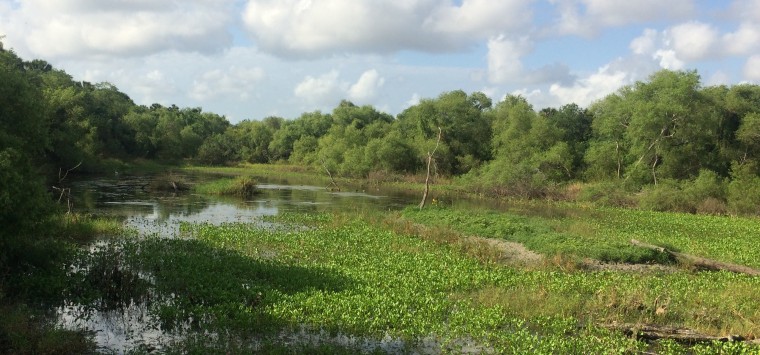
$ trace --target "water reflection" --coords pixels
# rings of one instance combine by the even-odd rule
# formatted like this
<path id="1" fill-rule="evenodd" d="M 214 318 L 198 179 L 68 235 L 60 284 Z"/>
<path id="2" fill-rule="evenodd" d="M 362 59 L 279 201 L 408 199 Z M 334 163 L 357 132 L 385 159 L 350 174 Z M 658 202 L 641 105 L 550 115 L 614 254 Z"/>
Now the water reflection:
<path id="1" fill-rule="evenodd" d="M 234 222 L 255 223 L 262 216 L 275 215 L 283 211 L 294 212 L 316 212 L 336 210 L 396 210 L 415 203 L 416 198 L 400 192 L 371 194 L 360 191 L 329 191 L 322 187 L 306 185 L 289 185 L 286 180 L 281 179 L 274 181 L 261 179 L 258 186 L 262 193 L 258 195 L 252 200 L 244 201 L 240 199 L 187 193 L 175 194 L 171 193 L 158 194 L 149 192 L 147 188 L 152 178 L 151 176 L 121 176 L 78 181 L 72 184 L 73 201 L 76 209 L 83 212 L 124 218 L 128 226 L 135 227 L 148 232 L 142 225 L 160 222 L 171 225 L 181 222 L 216 223 Z M 208 175 L 188 174 L 180 177 L 192 183 L 202 182 L 214 178 Z"/>

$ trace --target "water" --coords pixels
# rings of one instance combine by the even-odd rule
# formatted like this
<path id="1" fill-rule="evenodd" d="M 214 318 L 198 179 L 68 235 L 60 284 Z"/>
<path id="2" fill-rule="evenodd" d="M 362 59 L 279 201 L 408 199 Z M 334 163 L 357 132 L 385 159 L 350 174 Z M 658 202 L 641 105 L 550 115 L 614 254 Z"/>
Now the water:
<path id="1" fill-rule="evenodd" d="M 293 184 L 284 179 L 258 179 L 261 193 L 251 200 L 189 193 L 152 193 L 146 190 L 152 176 L 119 176 L 78 181 L 72 184 L 74 208 L 81 212 L 125 218 L 125 225 L 146 234 L 157 233 L 170 237 L 176 233 L 178 225 L 182 222 L 211 223 L 217 224 L 231 222 L 258 223 L 262 216 L 269 216 L 284 212 L 306 212 L 378 210 L 397 210 L 415 203 L 417 197 L 404 192 L 380 191 L 369 193 L 361 191 L 330 191 L 320 186 Z M 207 175 L 189 174 L 180 176 L 184 180 L 197 183 L 213 178 Z"/>
<path id="2" fill-rule="evenodd" d="M 121 218 L 128 228 L 135 229 L 141 236 L 156 235 L 166 238 L 177 237 L 181 222 L 209 223 L 216 224 L 232 222 L 253 223 L 267 226 L 261 217 L 286 212 L 305 212 L 379 210 L 396 210 L 417 203 L 418 195 L 389 191 L 377 191 L 370 193 L 362 191 L 330 191 L 320 186 L 293 184 L 284 179 L 259 179 L 259 189 L 263 192 L 250 200 L 185 193 L 150 193 L 147 188 L 153 176 L 113 176 L 74 181 L 71 186 L 73 207 L 78 212 Z M 148 312 L 146 304 L 135 304 L 116 310 L 99 310 L 70 303 L 57 310 L 60 325 L 70 329 L 82 329 L 93 331 L 98 346 L 110 352 L 123 353 L 128 350 L 140 347 L 160 350 L 160 344 L 177 339 L 177 334 L 161 331 L 156 319 Z M 214 177 L 200 174 L 186 174 L 178 177 L 191 183 L 203 182 Z M 91 252 L 108 244 L 102 240 L 89 246 Z M 147 278 L 151 275 L 140 275 Z"/>

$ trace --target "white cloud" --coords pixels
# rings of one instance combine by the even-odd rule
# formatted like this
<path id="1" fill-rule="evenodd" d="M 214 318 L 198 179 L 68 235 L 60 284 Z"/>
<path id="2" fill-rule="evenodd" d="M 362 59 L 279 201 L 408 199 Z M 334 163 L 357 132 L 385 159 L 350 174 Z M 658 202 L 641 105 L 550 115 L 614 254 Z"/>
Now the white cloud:
<path id="1" fill-rule="evenodd" d="M 740 25 L 736 31 L 721 34 L 717 28 L 709 24 L 693 21 L 672 26 L 660 32 L 652 29 L 645 29 L 641 35 L 630 42 L 629 47 L 635 55 L 648 56 L 659 62 L 660 68 L 679 70 L 698 61 L 711 60 L 752 53 L 760 49 L 760 26 L 747 23 Z"/>
<path id="2" fill-rule="evenodd" d="M 560 16 L 555 27 L 558 33 L 564 35 L 574 35 L 589 36 L 594 35 L 604 28 L 623 26 L 636 23 L 644 23 L 662 20 L 675 20 L 687 18 L 695 12 L 694 0 L 672 0 L 668 1 L 656 0 L 640 0 L 636 1 L 624 0 L 549 0 L 556 6 Z"/>
<path id="3" fill-rule="evenodd" d="M 296 97 L 303 99 L 310 103 L 324 105 L 337 100 L 342 92 L 341 87 L 346 85 L 339 82 L 339 73 L 336 69 L 329 72 L 318 77 L 311 76 L 307 76 L 304 80 L 297 84 L 293 92 Z"/>
<path id="4" fill-rule="evenodd" d="M 244 68 L 232 67 L 227 70 L 215 69 L 208 71 L 204 73 L 194 80 L 193 86 L 188 95 L 197 101 L 206 101 L 222 97 L 233 97 L 242 100 L 247 99 L 255 87 L 265 76 L 263 68 Z"/>
<path id="5" fill-rule="evenodd" d="M 586 8 L 586 15 L 590 18 L 595 20 L 606 26 L 620 26 L 633 23 L 637 23 L 668 19 L 682 19 L 691 15 L 694 11 L 694 7 L 693 0 L 671 0 L 667 1 L 657 0 L 639 0 L 635 1 L 625 0 L 582 0 Z"/>
<path id="6" fill-rule="evenodd" d="M 426 25 L 431 28 L 437 33 L 446 33 L 456 35 L 464 34 L 479 38 L 486 38 L 497 33 L 514 32 L 529 26 L 532 15 L 529 5 L 531 1 L 517 0 L 502 0 L 498 1 L 488 0 L 463 0 L 461 5 L 449 4 L 437 7 L 433 15 L 427 19 Z M 443 4 L 449 3 L 443 0 Z"/>
<path id="7" fill-rule="evenodd" d="M 632 40 L 629 46 L 633 53 L 640 55 L 649 55 L 654 52 L 657 45 L 658 39 L 658 31 L 651 29 L 645 29 L 642 35 Z"/>
<path id="8" fill-rule="evenodd" d="M 626 85 L 631 81 L 628 74 L 619 70 L 613 70 L 608 64 L 597 71 L 597 72 L 579 80 L 570 87 L 563 86 L 559 84 L 553 84 L 550 88 L 550 94 L 558 98 L 561 103 L 575 103 L 582 107 L 587 106 Z"/>
<path id="9" fill-rule="evenodd" d="M 352 85 L 348 90 L 348 95 L 350 100 L 357 101 L 361 103 L 365 103 L 375 97 L 378 89 L 379 89 L 384 85 L 385 79 L 379 75 L 378 70 L 372 69 L 363 73 L 355 84 Z"/>
<path id="10" fill-rule="evenodd" d="M 406 107 L 404 108 L 409 107 L 419 104 L 421 100 L 421 97 L 417 92 L 413 93 L 411 98 L 405 102 Z"/>
<path id="11" fill-rule="evenodd" d="M 0 12 L 0 29 L 7 35 L 9 44 L 22 53 L 51 59 L 56 58 L 134 56 L 161 52 L 166 50 L 208 52 L 218 51 L 232 44 L 227 28 L 232 18 L 229 10 L 232 0 L 196 0 L 191 3 L 150 1 L 146 0 L 130 1 L 111 0 L 103 1 L 65 0 L 50 1 L 42 0 L 27 0 L 19 3 L 18 7 Z"/>
<path id="12" fill-rule="evenodd" d="M 760 21 L 760 0 L 734 0 L 731 5 L 730 11 L 735 18 L 742 19 L 748 21 Z"/>
<path id="13" fill-rule="evenodd" d="M 120 89 L 130 91 L 134 99 L 145 104 L 160 103 L 166 105 L 172 104 L 171 97 L 179 92 L 177 84 L 172 77 L 162 70 L 158 69 L 140 70 L 132 70 L 126 69 L 108 73 L 96 72 L 92 72 L 84 77 L 92 77 L 91 81 L 96 82 L 101 81 L 104 75 L 108 75 L 108 81 L 116 81 L 124 85 Z"/>
<path id="14" fill-rule="evenodd" d="M 731 81 L 730 75 L 723 71 L 719 70 L 711 75 L 704 83 L 704 84 L 708 86 L 725 85 L 729 85 Z"/>
<path id="15" fill-rule="evenodd" d="M 520 81 L 523 73 L 523 66 L 520 58 L 531 51 L 531 47 L 526 37 L 514 41 L 503 36 L 489 39 L 488 44 L 488 68 L 489 80 L 493 83 L 498 83 L 502 84 L 512 81 Z"/>
<path id="16" fill-rule="evenodd" d="M 568 82 L 571 78 L 568 67 L 561 64 L 546 65 L 537 69 L 532 69 L 524 68 L 522 61 L 522 57 L 531 52 L 533 45 L 527 37 L 522 37 L 518 39 L 511 39 L 502 35 L 497 37 L 489 39 L 487 46 L 488 50 L 487 58 L 488 64 L 488 79 L 491 83 L 500 84 L 518 83 L 535 84 L 559 81 L 564 82 Z"/>
<path id="17" fill-rule="evenodd" d="M 750 57 L 746 61 L 743 72 L 745 79 L 752 81 L 760 81 L 760 55 L 754 55 Z"/>
<path id="18" fill-rule="evenodd" d="M 694 21 L 671 27 L 665 34 L 679 58 L 687 60 L 700 60 L 716 54 L 715 51 L 719 38 L 717 30 L 712 25 Z"/>
<path id="19" fill-rule="evenodd" d="M 738 29 L 734 32 L 724 34 L 722 37 L 726 53 L 734 55 L 744 55 L 760 49 L 760 25 L 748 22 L 746 23 L 742 23 Z"/>
<path id="20" fill-rule="evenodd" d="M 658 50 L 654 53 L 653 58 L 659 60 L 659 64 L 661 68 L 671 70 L 680 70 L 685 67 L 685 63 L 677 57 L 676 51 L 672 50 Z"/>
<path id="21" fill-rule="evenodd" d="M 449 0 L 402 0 L 380 1 L 322 0 L 317 3 L 310 0 L 248 0 L 243 16 L 245 26 L 263 50 L 281 56 L 301 58 L 340 53 L 390 53 L 402 50 L 413 50 L 436 52 L 460 50 L 474 44 L 478 41 L 500 33 L 517 31 L 524 32 L 530 21 L 529 0 L 502 0 L 497 2 L 484 0 L 463 0 L 460 6 Z"/>

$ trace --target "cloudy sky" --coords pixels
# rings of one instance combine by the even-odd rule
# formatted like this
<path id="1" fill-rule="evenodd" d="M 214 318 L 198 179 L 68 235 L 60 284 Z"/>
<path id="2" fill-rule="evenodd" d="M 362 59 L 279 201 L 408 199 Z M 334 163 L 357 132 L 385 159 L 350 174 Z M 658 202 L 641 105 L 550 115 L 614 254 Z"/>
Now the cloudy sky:
<path id="1" fill-rule="evenodd" d="M 6 48 L 12 48 L 24 59 L 42 58 L 80 80 L 112 83 L 140 104 L 175 104 L 182 107 L 198 107 L 224 115 L 232 122 L 275 115 L 291 119 L 313 110 L 331 111 L 342 99 L 373 106 L 395 115 L 421 98 L 432 98 L 448 90 L 482 91 L 497 101 L 507 94 L 523 94 L 537 109 L 574 102 L 583 107 L 626 84 L 643 79 L 660 68 L 698 70 L 705 85 L 760 82 L 760 0 L 243 0 L 0 0 L 0 30 Z"/>

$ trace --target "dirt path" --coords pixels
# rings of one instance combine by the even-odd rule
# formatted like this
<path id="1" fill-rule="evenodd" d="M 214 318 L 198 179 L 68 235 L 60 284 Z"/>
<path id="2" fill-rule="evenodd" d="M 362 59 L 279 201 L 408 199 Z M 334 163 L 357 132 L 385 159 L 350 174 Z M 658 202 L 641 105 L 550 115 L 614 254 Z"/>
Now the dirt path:
<path id="1" fill-rule="evenodd" d="M 534 264 L 542 262 L 544 256 L 528 249 L 520 243 L 497 239 L 473 236 L 466 237 L 468 241 L 479 243 L 484 243 L 501 252 L 503 255 L 504 260 L 515 263 L 526 264 Z"/>

